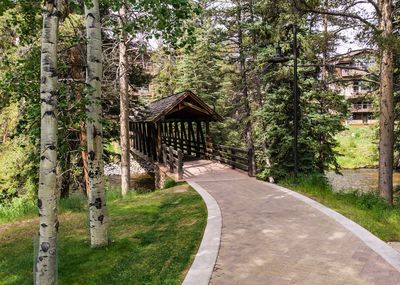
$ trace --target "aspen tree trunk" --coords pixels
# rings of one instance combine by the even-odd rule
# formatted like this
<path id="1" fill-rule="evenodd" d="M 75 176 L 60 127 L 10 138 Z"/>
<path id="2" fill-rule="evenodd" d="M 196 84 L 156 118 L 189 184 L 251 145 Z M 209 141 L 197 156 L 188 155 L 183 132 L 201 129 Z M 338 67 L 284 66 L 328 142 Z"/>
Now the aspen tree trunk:
<path id="1" fill-rule="evenodd" d="M 120 133 L 121 155 L 121 181 L 122 195 L 124 196 L 128 193 L 130 185 L 130 154 L 129 131 L 129 105 L 128 82 L 128 73 L 127 69 L 128 65 L 127 58 L 127 45 L 126 47 L 127 37 L 125 30 L 124 32 L 124 28 L 126 21 L 126 6 L 124 2 L 119 12 L 120 39 L 119 48 L 119 76 L 120 98 Z"/>
<path id="2" fill-rule="evenodd" d="M 106 205 L 104 183 L 103 149 L 102 140 L 103 135 L 101 119 L 102 119 L 101 94 L 102 66 L 102 44 L 99 5 L 97 0 L 91 0 L 89 6 L 85 5 L 85 12 L 87 39 L 87 64 L 86 85 L 88 86 L 87 95 L 88 102 L 87 111 L 87 120 L 86 124 L 87 130 L 88 166 L 89 181 L 88 188 L 89 217 L 91 245 L 93 247 L 100 247 L 108 244 L 107 226 Z"/>
<path id="3" fill-rule="evenodd" d="M 57 156 L 57 97 L 59 93 L 58 87 L 57 66 L 57 51 L 58 31 L 61 3 L 60 1 L 45 1 L 43 9 L 43 22 L 42 37 L 41 60 L 41 85 L 40 89 L 41 107 L 41 126 L 40 167 L 38 201 L 37 204 L 39 212 L 39 233 L 38 254 L 35 266 L 35 285 L 57 284 L 57 236 L 58 230 L 57 207 L 57 182 L 56 178 Z"/>
<path id="4" fill-rule="evenodd" d="M 389 204 L 393 204 L 393 158 L 394 136 L 394 106 L 393 83 L 393 74 L 394 70 L 393 61 L 393 53 L 392 48 L 386 41 L 381 44 L 380 56 L 381 54 L 380 71 L 380 130 L 379 153 L 379 189 L 381 196 L 385 198 Z M 381 14 L 379 23 L 379 27 L 382 32 L 382 39 L 386 40 L 393 34 L 392 17 L 392 0 L 379 0 L 378 4 Z"/>

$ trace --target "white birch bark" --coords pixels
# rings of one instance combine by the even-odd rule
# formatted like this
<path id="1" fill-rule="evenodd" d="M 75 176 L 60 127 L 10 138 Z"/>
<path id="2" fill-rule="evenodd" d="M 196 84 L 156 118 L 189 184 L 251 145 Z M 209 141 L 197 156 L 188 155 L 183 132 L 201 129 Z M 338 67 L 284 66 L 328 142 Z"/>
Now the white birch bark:
<path id="1" fill-rule="evenodd" d="M 43 9 L 43 23 L 42 36 L 41 59 L 41 84 L 40 88 L 41 108 L 41 135 L 40 158 L 40 166 L 38 200 L 37 204 L 39 212 L 39 232 L 38 253 L 35 266 L 35 284 L 40 285 L 57 284 L 57 234 L 58 230 L 57 207 L 57 185 L 56 181 L 57 153 L 57 99 L 59 92 L 58 88 L 57 63 L 57 49 L 58 31 L 61 3 L 60 1 L 45 1 Z"/>
<path id="2" fill-rule="evenodd" d="M 127 68 L 128 64 L 127 59 L 127 45 L 126 47 L 127 37 L 126 33 L 124 30 L 124 26 L 126 22 L 126 7 L 124 3 L 119 12 L 120 39 L 119 48 L 119 76 L 120 98 L 120 133 L 121 155 L 121 185 L 122 195 L 124 196 L 128 193 L 130 185 L 130 154 L 129 131 L 129 105 L 128 82 L 128 73 Z"/>
<path id="3" fill-rule="evenodd" d="M 89 177 L 88 190 L 89 218 L 91 247 L 100 247 L 108 244 L 106 205 L 104 183 L 103 147 L 102 142 L 103 135 L 101 119 L 102 118 L 101 95 L 102 65 L 102 44 L 99 5 L 98 0 L 91 0 L 89 6 L 85 4 L 85 12 L 87 39 L 87 60 L 86 83 L 88 88 L 87 93 L 87 99 L 88 103 L 87 110 L 87 123 L 88 171 Z"/>

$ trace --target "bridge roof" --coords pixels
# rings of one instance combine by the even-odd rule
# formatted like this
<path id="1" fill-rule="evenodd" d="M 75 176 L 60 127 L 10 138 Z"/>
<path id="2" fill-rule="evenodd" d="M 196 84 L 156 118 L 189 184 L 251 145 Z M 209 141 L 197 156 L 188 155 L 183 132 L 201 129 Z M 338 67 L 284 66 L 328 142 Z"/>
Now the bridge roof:
<path id="1" fill-rule="evenodd" d="M 166 120 L 183 120 L 188 119 L 206 121 L 222 121 L 223 119 L 199 97 L 189 90 L 187 90 L 169 96 L 150 103 L 147 107 L 136 114 L 130 117 L 133 122 L 156 122 Z"/>

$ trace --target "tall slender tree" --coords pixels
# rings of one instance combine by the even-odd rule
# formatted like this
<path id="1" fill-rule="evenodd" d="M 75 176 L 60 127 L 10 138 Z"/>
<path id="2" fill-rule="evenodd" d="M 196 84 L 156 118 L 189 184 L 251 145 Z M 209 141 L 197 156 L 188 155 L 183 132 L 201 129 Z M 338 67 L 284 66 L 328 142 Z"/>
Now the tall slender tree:
<path id="1" fill-rule="evenodd" d="M 379 164 L 379 182 L 378 184 L 381 196 L 385 198 L 389 204 L 393 204 L 393 164 L 394 142 L 394 105 L 393 82 L 394 67 L 393 58 L 393 48 L 389 41 L 393 32 L 392 13 L 393 0 L 379 0 L 378 3 L 377 11 L 379 23 L 379 28 L 381 39 L 378 43 L 380 50 L 380 117 Z"/>
<path id="2" fill-rule="evenodd" d="M 125 26 L 127 21 L 127 11 L 126 4 L 123 0 L 119 13 L 119 26 L 120 30 L 119 53 L 119 77 L 120 99 L 120 133 L 121 155 L 121 181 L 122 195 L 124 196 L 128 193 L 130 184 L 130 154 L 129 131 L 129 105 L 128 82 L 128 68 L 127 45 L 127 34 L 125 30 Z"/>
<path id="3" fill-rule="evenodd" d="M 59 92 L 58 86 L 57 65 L 57 54 L 58 28 L 60 16 L 61 1 L 48 0 L 44 2 L 43 13 L 42 45 L 41 52 L 41 85 L 40 89 L 41 107 L 41 134 L 39 183 L 38 200 L 37 204 L 39 211 L 39 246 L 35 269 L 35 283 L 39 285 L 57 283 L 57 234 L 58 230 L 57 207 L 57 187 L 56 178 L 57 156 L 57 99 Z"/>
<path id="4" fill-rule="evenodd" d="M 106 201 L 104 183 L 103 146 L 102 142 L 103 138 L 102 122 L 101 91 L 102 69 L 102 43 L 99 4 L 97 0 L 93 0 L 85 4 L 85 12 L 87 39 L 87 72 L 86 70 L 87 100 L 88 104 L 87 109 L 87 120 L 86 124 L 87 128 L 88 166 L 89 181 L 88 186 L 89 219 L 90 225 L 90 238 L 92 247 L 100 247 L 108 244 L 107 222 Z"/>

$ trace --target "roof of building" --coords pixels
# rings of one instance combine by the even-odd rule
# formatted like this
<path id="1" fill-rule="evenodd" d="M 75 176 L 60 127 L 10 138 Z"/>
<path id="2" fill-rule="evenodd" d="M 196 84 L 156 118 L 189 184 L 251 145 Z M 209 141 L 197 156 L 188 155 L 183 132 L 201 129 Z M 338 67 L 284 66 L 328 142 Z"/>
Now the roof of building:
<path id="1" fill-rule="evenodd" d="M 222 121 L 222 117 L 219 115 L 212 109 L 199 97 L 189 90 L 188 90 L 162 98 L 151 103 L 145 108 L 139 111 L 133 116 L 130 117 L 131 120 L 137 122 L 156 122 L 167 119 L 179 119 L 200 118 L 204 120 L 217 121 Z"/>
<path id="2" fill-rule="evenodd" d="M 329 59 L 330 62 L 334 62 L 337 64 L 343 63 L 347 63 L 348 61 L 352 61 L 354 57 L 364 54 L 374 54 L 376 51 L 373 49 L 360 49 L 356 50 L 353 50 L 346 53 L 336 55 Z"/>

